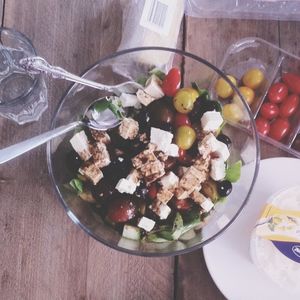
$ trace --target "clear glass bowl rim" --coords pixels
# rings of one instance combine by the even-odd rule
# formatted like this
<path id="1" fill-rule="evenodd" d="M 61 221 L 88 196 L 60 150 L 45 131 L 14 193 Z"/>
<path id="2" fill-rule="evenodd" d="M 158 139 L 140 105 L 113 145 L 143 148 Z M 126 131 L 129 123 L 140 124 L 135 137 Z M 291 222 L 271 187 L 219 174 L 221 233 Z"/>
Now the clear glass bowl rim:
<path id="1" fill-rule="evenodd" d="M 245 198 L 242 204 L 234 216 L 226 225 L 214 235 L 202 242 L 198 244 L 184 249 L 171 252 L 145 252 L 127 249 L 111 244 L 107 241 L 97 236 L 84 225 L 77 218 L 65 203 L 57 185 L 56 184 L 52 168 L 51 151 L 51 140 L 47 144 L 47 164 L 51 180 L 57 195 L 67 214 L 75 224 L 84 230 L 87 234 L 108 247 L 124 253 L 145 257 L 164 257 L 181 255 L 200 249 L 205 245 L 212 241 L 227 230 L 241 212 L 247 203 L 256 181 L 259 169 L 260 157 L 260 146 L 258 134 L 254 118 L 248 105 L 236 86 L 228 79 L 224 73 L 211 63 L 204 59 L 192 53 L 183 50 L 172 48 L 151 46 L 149 47 L 139 47 L 131 48 L 115 52 L 102 58 L 86 69 L 81 75 L 83 77 L 94 68 L 106 61 L 122 55 L 142 51 L 148 51 L 153 50 L 170 52 L 196 60 L 196 61 L 205 65 L 210 68 L 225 80 L 239 96 L 243 103 L 249 117 L 255 140 L 256 151 L 255 160 L 255 166 L 254 175 L 246 197 Z M 64 101 L 77 83 L 73 83 L 67 90 L 62 97 L 54 112 L 54 116 L 52 119 L 50 129 L 54 129 L 55 127 L 56 117 L 64 103 Z"/>

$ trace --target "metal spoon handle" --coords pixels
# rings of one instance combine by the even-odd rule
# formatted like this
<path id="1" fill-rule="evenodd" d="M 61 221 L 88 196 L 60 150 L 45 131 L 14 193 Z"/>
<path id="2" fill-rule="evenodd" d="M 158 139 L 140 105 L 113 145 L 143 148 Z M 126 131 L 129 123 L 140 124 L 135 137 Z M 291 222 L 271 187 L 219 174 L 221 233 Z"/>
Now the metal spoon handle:
<path id="1" fill-rule="evenodd" d="M 37 56 L 35 57 L 29 57 L 21 59 L 20 64 L 20 65 L 28 71 L 34 73 L 38 72 L 43 72 L 49 74 L 54 78 L 63 79 L 85 85 L 94 88 L 102 90 L 111 91 L 113 89 L 109 86 L 105 85 L 86 79 L 80 77 L 76 75 L 71 73 L 64 69 L 60 67 L 50 65 L 44 58 Z"/>
<path id="2" fill-rule="evenodd" d="M 34 137 L 21 142 L 0 150 L 0 164 L 2 164 L 27 152 L 41 145 L 46 142 L 67 132 L 73 129 L 77 126 L 81 124 L 81 121 L 77 121 L 57 128 Z"/>

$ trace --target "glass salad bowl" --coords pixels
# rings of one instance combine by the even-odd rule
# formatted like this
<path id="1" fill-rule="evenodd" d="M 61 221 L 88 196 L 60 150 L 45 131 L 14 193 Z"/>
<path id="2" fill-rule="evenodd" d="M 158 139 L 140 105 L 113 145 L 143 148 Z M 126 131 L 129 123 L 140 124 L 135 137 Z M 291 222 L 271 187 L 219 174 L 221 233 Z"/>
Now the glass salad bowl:
<path id="1" fill-rule="evenodd" d="M 171 68 L 177 68 L 180 72 L 181 88 L 193 87 L 195 96 L 193 109 L 194 117 L 191 116 L 192 124 L 187 126 L 198 135 L 193 148 L 199 154 L 198 145 L 204 137 L 203 132 L 204 125 L 199 113 L 204 104 L 210 106 L 215 96 L 209 89 L 212 80 L 216 78 L 222 78 L 224 86 L 232 93 L 239 95 L 235 103 L 239 108 L 239 122 L 234 122 L 235 118 L 219 123 L 218 128 L 207 130 L 214 130 L 211 135 L 215 136 L 228 147 L 230 155 L 224 166 L 226 181 L 231 181 L 232 190 L 227 197 L 211 196 L 217 194 L 215 185 L 206 187 L 205 197 L 211 205 L 209 209 L 203 205 L 199 206 L 193 203 L 193 207 L 198 209 L 196 218 L 191 219 L 190 210 L 184 211 L 184 207 L 176 204 L 175 196 L 167 203 L 171 208 L 171 213 L 163 218 L 159 215 L 163 222 L 159 219 L 150 235 L 145 228 L 139 232 L 139 239 L 127 233 L 122 235 L 123 224 L 114 225 L 103 214 L 104 207 L 115 199 L 99 199 L 91 193 L 85 194 L 85 178 L 77 174 L 78 166 L 74 169 L 74 152 L 70 141 L 82 128 L 54 139 L 47 146 L 47 158 L 50 175 L 59 199 L 71 219 L 83 229 L 86 233 L 107 246 L 132 254 L 146 256 L 156 256 L 177 255 L 198 249 L 214 239 L 224 232 L 241 212 L 248 200 L 255 182 L 259 166 L 259 156 L 260 152 L 258 138 L 254 121 L 250 109 L 235 86 L 231 82 L 220 70 L 205 60 L 190 53 L 174 49 L 155 47 L 144 47 L 131 49 L 115 53 L 100 60 L 83 74 L 83 77 L 109 85 L 114 85 L 127 81 L 137 81 L 145 85 L 145 79 L 151 75 L 161 77 L 168 73 Z M 66 93 L 59 104 L 52 122 L 53 128 L 75 121 L 81 118 L 86 108 L 99 97 L 111 97 L 110 93 L 75 84 Z M 173 128 L 176 132 L 171 143 L 176 143 L 181 146 L 180 141 L 176 138 L 179 127 L 168 117 L 168 113 L 158 106 L 154 114 L 156 119 L 162 119 L 163 126 L 157 125 L 165 132 Z M 154 205 L 151 201 L 150 183 L 144 185 L 144 196 L 145 200 L 143 211 L 150 211 Z M 178 168 L 178 163 L 184 172 L 191 167 L 191 163 L 184 168 L 180 163 L 185 160 L 183 156 L 172 158 Z M 214 101 L 214 108 L 206 111 L 213 111 L 222 117 L 222 103 Z M 176 114 L 174 97 L 154 101 L 168 101 L 175 115 Z M 115 167 L 112 177 L 118 177 L 122 170 Z M 134 116 L 139 116 L 138 108 L 128 108 Z M 129 157 L 131 162 L 133 155 L 125 149 L 122 156 Z M 220 135 L 227 136 L 231 142 L 230 144 L 220 139 Z M 246 174 L 240 165 L 250 165 Z M 218 159 L 213 153 L 209 153 L 209 159 Z M 206 171 L 212 175 L 212 166 L 208 166 Z M 203 192 L 206 181 L 202 187 L 199 184 L 198 191 Z M 110 135 L 111 143 L 114 144 L 115 135 Z M 110 161 L 119 159 L 117 153 Z M 139 220 L 143 217 L 139 206 Z M 150 114 L 150 120 L 146 121 L 146 125 L 153 120 Z M 129 227 L 138 228 L 130 222 Z M 103 168 L 105 183 L 107 176 Z M 149 226 L 147 222 L 141 228 Z"/>

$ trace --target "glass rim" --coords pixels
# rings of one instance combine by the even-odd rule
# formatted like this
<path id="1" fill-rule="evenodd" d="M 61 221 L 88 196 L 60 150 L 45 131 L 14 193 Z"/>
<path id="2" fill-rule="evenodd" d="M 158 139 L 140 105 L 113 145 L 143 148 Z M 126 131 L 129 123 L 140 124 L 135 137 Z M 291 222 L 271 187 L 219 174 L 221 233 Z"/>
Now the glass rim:
<path id="1" fill-rule="evenodd" d="M 2 45 L 2 33 L 7 33 L 13 37 L 15 37 L 23 42 L 28 46 L 30 47 L 33 55 L 37 57 L 37 53 L 36 50 L 33 45 L 33 44 L 29 38 L 24 34 L 13 28 L 1 27 L 0 28 L 0 42 Z M 13 99 L 8 102 L 2 102 L 2 104 L 0 100 L 0 108 L 4 109 L 8 109 L 16 105 L 22 99 L 28 96 L 33 92 L 41 78 L 39 74 L 37 75 L 33 75 L 34 80 L 32 84 L 28 90 L 24 93 L 18 97 Z M 23 104 L 26 105 L 26 103 Z"/>
<path id="2" fill-rule="evenodd" d="M 111 248 L 124 253 L 134 255 L 145 257 L 167 257 L 180 255 L 189 253 L 196 250 L 200 249 L 207 244 L 215 239 L 226 231 L 239 215 L 244 208 L 248 201 L 256 181 L 259 169 L 260 157 L 260 145 L 254 117 L 246 101 L 238 89 L 227 77 L 224 72 L 208 61 L 194 54 L 183 50 L 172 48 L 153 46 L 147 47 L 138 47 L 121 50 L 106 56 L 96 62 L 87 68 L 82 72 L 81 77 L 85 76 L 91 71 L 108 60 L 127 54 L 144 51 L 161 51 L 172 52 L 179 55 L 193 59 L 205 65 L 210 68 L 227 82 L 239 96 L 243 103 L 249 117 L 252 130 L 252 134 L 255 140 L 256 151 L 255 158 L 255 168 L 251 184 L 249 188 L 246 196 L 243 202 L 235 214 L 226 225 L 215 234 L 207 239 L 193 246 L 187 247 L 187 248 L 170 252 L 147 252 L 139 250 L 132 250 L 120 247 L 120 246 L 111 244 L 106 240 L 97 236 L 83 224 L 78 219 L 66 204 L 62 195 L 55 181 L 51 157 L 51 140 L 47 144 L 47 162 L 49 174 L 56 193 L 67 214 L 73 222 L 86 232 L 90 236 L 101 243 Z M 50 129 L 55 129 L 56 118 L 67 96 L 80 85 L 73 83 L 63 95 L 56 108 L 51 123 Z"/>

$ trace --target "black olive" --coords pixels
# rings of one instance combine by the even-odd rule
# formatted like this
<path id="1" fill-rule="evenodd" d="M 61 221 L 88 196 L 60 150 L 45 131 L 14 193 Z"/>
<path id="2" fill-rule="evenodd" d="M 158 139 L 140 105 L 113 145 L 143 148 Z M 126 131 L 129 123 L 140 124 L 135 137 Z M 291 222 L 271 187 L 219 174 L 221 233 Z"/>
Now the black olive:
<path id="1" fill-rule="evenodd" d="M 148 189 L 145 183 L 143 182 L 141 182 L 137 187 L 135 193 L 136 197 L 140 198 L 144 200 L 147 199 L 148 191 Z"/>
<path id="2" fill-rule="evenodd" d="M 222 142 L 228 146 L 226 147 L 230 147 L 231 143 L 232 143 L 230 138 L 226 135 L 222 133 L 217 136 L 217 140 L 221 141 Z"/>
<path id="3" fill-rule="evenodd" d="M 158 127 L 162 124 L 171 124 L 173 123 L 175 114 L 175 110 L 173 106 L 169 104 L 169 102 L 164 98 L 160 99 L 162 100 L 157 100 L 153 102 L 148 106 L 148 110 L 150 114 L 150 120 L 151 126 Z"/>
<path id="4" fill-rule="evenodd" d="M 161 123 L 157 125 L 157 127 L 165 131 L 172 132 L 173 132 L 174 128 L 173 130 L 173 127 L 171 123 Z"/>
<path id="5" fill-rule="evenodd" d="M 131 170 L 132 168 L 132 164 L 130 158 L 124 156 L 120 156 L 118 157 L 117 157 L 113 160 L 111 162 L 108 166 L 102 169 L 103 175 L 104 173 L 104 178 L 108 178 L 106 179 L 109 180 L 111 184 L 116 184 L 118 180 L 127 176 Z"/>
<path id="6" fill-rule="evenodd" d="M 177 162 L 177 158 L 169 156 L 167 160 L 164 162 L 165 166 L 165 170 L 168 171 L 172 169 L 173 169 Z"/>
<path id="7" fill-rule="evenodd" d="M 90 186 L 90 188 L 95 198 L 100 201 L 105 201 L 111 198 L 113 195 L 115 191 L 115 186 L 111 184 L 104 178 L 95 186 Z"/>
<path id="8" fill-rule="evenodd" d="M 77 153 L 73 150 L 71 150 L 71 151 L 67 153 L 66 158 L 66 163 L 67 167 L 72 173 L 76 173 L 81 166 L 83 162 Z"/>
<path id="9" fill-rule="evenodd" d="M 220 104 L 218 101 L 210 100 L 207 99 L 202 97 L 198 97 L 194 104 L 194 108 L 193 109 L 189 114 L 190 120 L 193 122 L 199 122 L 204 113 L 208 111 L 220 111 L 221 107 L 220 108 Z"/>
<path id="10" fill-rule="evenodd" d="M 146 132 L 151 126 L 150 125 L 150 114 L 148 110 L 146 109 L 142 109 L 138 115 L 137 115 L 135 119 L 139 124 L 139 132 L 142 133 Z"/>
<path id="11" fill-rule="evenodd" d="M 217 191 L 219 195 L 219 196 L 224 197 L 228 196 L 231 193 L 232 189 L 232 185 L 230 181 L 226 180 L 222 181 L 217 182 Z"/>

